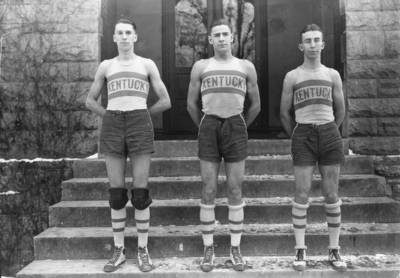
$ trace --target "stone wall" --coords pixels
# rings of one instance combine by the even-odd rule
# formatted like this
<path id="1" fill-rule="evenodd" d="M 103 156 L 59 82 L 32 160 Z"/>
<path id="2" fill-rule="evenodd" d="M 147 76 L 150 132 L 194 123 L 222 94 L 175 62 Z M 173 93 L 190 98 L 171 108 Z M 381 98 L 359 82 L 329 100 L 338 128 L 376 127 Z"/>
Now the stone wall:
<path id="1" fill-rule="evenodd" d="M 72 161 L 60 160 L 59 161 L 43 162 L 26 162 L 22 161 L 6 162 L 0 162 L 0 259 L 1 275 L 6 276 L 15 276 L 18 271 L 31 262 L 34 258 L 33 238 L 48 228 L 48 208 L 61 200 L 61 181 L 73 178 L 72 169 Z"/>
<path id="2" fill-rule="evenodd" d="M 400 154 L 400 0 L 343 0 L 342 6 L 345 19 L 346 31 L 341 39 L 344 44 L 342 56 L 342 60 L 345 64 L 344 83 L 348 98 L 348 135 L 350 139 L 350 148 L 355 154 L 390 155 Z"/>
<path id="3" fill-rule="evenodd" d="M 61 157 L 84 157 L 97 152 L 98 124 L 97 116 L 87 110 L 84 103 L 100 60 L 100 40 L 102 25 L 100 0 L 71 1 L 61 0 L 0 0 L 0 35 L 3 39 L 2 44 L 0 87 L 0 103 L 3 108 L 0 114 L 0 157 L 6 158 Z"/>

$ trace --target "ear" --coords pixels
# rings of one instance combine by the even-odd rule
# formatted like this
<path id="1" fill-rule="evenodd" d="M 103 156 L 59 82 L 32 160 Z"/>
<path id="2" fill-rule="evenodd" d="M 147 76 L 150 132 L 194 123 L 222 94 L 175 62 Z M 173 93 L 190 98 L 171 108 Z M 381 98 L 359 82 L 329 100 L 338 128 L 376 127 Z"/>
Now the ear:
<path id="1" fill-rule="evenodd" d="M 113 41 L 116 42 L 116 38 L 114 33 L 113 37 Z"/>
<path id="2" fill-rule="evenodd" d="M 299 50 L 303 52 L 304 50 L 303 45 L 301 44 L 298 45 Z"/>
<path id="3" fill-rule="evenodd" d="M 321 46 L 321 50 L 324 49 L 325 45 L 325 42 L 322 42 Z"/>
<path id="4" fill-rule="evenodd" d="M 212 40 L 211 36 L 208 36 L 209 43 L 212 44 Z"/>
<path id="5" fill-rule="evenodd" d="M 231 36 L 231 44 L 233 42 L 234 38 L 232 32 L 230 36 Z"/>
<path id="6" fill-rule="evenodd" d="M 135 34 L 133 40 L 135 42 L 136 42 L 138 38 L 137 35 L 138 34 Z"/>

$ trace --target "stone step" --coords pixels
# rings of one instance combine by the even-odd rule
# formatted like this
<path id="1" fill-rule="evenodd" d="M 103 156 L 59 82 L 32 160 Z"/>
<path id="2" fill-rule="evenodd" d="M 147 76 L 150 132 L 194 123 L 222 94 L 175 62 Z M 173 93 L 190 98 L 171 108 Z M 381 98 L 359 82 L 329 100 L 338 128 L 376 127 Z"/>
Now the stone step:
<path id="1" fill-rule="evenodd" d="M 155 152 L 152 157 L 197 157 L 198 153 L 198 142 L 195 140 L 174 140 L 170 141 L 155 141 Z M 249 140 L 248 147 L 248 153 L 250 156 L 269 155 L 287 155 L 291 153 L 291 140 L 285 139 L 283 140 Z M 348 154 L 348 139 L 343 139 L 344 149 L 346 154 Z"/>
<path id="2" fill-rule="evenodd" d="M 156 278 L 200 278 L 204 277 L 213 278 L 229 278 L 233 277 L 254 278 L 298 278 L 300 275 L 308 278 L 331 278 L 335 277 L 358 278 L 398 278 L 400 271 L 400 260 L 398 255 L 379 255 L 341 256 L 348 265 L 348 270 L 344 273 L 338 273 L 334 271 L 327 260 L 326 256 L 307 256 L 308 262 L 307 269 L 303 272 L 297 272 L 292 269 L 293 256 L 283 257 L 244 257 L 248 268 L 243 272 L 237 272 L 232 269 L 232 265 L 228 257 L 216 257 L 215 262 L 215 269 L 211 272 L 206 274 L 200 270 L 199 266 L 201 259 L 200 257 L 179 258 L 153 259 L 153 264 L 155 269 L 148 273 L 141 273 L 137 266 L 137 261 L 133 259 L 129 259 L 123 266 L 111 275 L 102 271 L 103 266 L 107 263 L 107 260 L 71 260 L 67 261 L 53 260 L 37 260 L 33 262 L 18 273 L 17 278 L 85 278 L 89 277 L 104 278 L 108 277 L 119 278 L 137 277 Z"/>
<path id="3" fill-rule="evenodd" d="M 178 199 L 199 198 L 202 193 L 202 182 L 199 176 L 191 177 L 153 177 L 149 178 L 149 184 L 150 194 L 153 199 Z M 245 176 L 242 188 L 243 196 L 250 198 L 286 197 L 294 195 L 294 179 L 292 175 L 263 175 L 261 176 Z M 62 182 L 62 201 L 83 200 L 109 200 L 109 195 L 108 190 L 110 187 L 108 178 L 102 178 L 82 179 L 77 178 Z M 386 195 L 386 185 L 385 178 L 374 175 L 341 175 L 339 182 L 339 195 L 347 197 L 377 197 Z M 311 197 L 321 196 L 321 184 L 320 175 L 316 175 L 312 183 Z M 226 181 L 226 176 L 220 176 L 219 179 L 217 198 L 221 198 L 227 195 Z M 126 183 L 128 188 L 132 188 L 132 178 L 127 178 Z"/>
<path id="4" fill-rule="evenodd" d="M 199 160 L 195 157 L 173 157 L 171 158 L 153 158 L 150 173 L 150 177 L 167 176 L 165 177 L 194 176 L 200 176 Z M 247 158 L 246 163 L 245 175 L 293 175 L 292 159 L 290 155 L 285 156 L 252 156 Z M 74 161 L 73 168 L 75 178 L 86 178 L 107 177 L 106 168 L 104 159 L 81 159 Z M 374 174 L 373 157 L 357 155 L 358 156 L 347 156 L 344 164 L 341 168 L 341 174 Z M 128 161 L 126 175 L 131 176 L 130 164 Z M 221 165 L 220 175 L 224 175 L 224 165 Z M 315 173 L 318 174 L 318 167 L 316 167 Z"/>
<path id="5" fill-rule="evenodd" d="M 63 201 L 50 207 L 49 210 L 49 222 L 51 227 L 107 227 L 111 225 L 109 201 L 103 200 L 96 201 Z M 367 223 L 393 223 L 400 222 L 400 203 L 389 198 L 383 197 L 369 197 L 365 198 L 359 197 L 343 197 L 342 214 L 342 222 Z M 176 199 L 172 200 L 154 200 L 150 208 L 151 214 L 151 226 L 164 225 L 195 225 L 199 224 L 199 199 L 193 199 L 183 200 Z M 277 197 L 275 198 L 243 198 L 247 205 L 245 208 L 245 224 L 256 223 L 291 223 L 292 198 L 286 197 Z M 310 198 L 310 207 L 307 212 L 308 216 L 308 223 L 322 223 L 326 221 L 324 202 L 322 197 Z M 218 221 L 223 224 L 227 224 L 228 218 L 227 198 L 216 199 L 216 205 L 215 214 Z M 128 216 L 127 225 L 134 226 L 134 210 L 130 203 L 127 203 L 127 210 Z"/>
<path id="6" fill-rule="evenodd" d="M 111 257 L 113 250 L 113 240 L 112 229 L 108 227 L 88 227 L 86 228 L 50 228 L 34 238 L 35 258 L 41 260 L 48 259 L 55 260 L 106 259 Z M 376 223 L 372 224 L 350 223 L 343 223 L 341 227 L 341 236 L 340 240 L 341 254 L 348 255 L 361 254 L 365 255 L 372 254 L 400 254 L 400 223 Z M 165 258 L 203 256 L 203 244 L 200 230 L 200 226 L 156 226 L 150 228 L 148 246 L 151 257 L 156 258 Z M 292 224 L 275 224 L 271 225 L 252 224 L 245 225 L 241 243 L 241 248 L 243 255 L 260 256 L 294 256 L 295 239 Z M 307 255 L 325 255 L 329 244 L 328 231 L 325 223 L 321 224 L 311 224 L 307 226 L 306 239 Z M 229 255 L 230 238 L 229 225 L 218 225 L 215 231 L 214 240 L 217 256 L 225 256 Z M 125 232 L 125 242 L 127 258 L 134 258 L 137 245 L 137 235 L 135 227 L 126 227 Z"/>

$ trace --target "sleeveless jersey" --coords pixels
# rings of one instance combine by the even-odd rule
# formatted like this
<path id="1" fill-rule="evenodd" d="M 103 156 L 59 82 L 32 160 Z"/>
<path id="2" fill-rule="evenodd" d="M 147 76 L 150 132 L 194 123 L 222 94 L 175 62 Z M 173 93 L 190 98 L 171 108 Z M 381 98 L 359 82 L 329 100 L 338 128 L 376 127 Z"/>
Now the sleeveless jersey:
<path id="1" fill-rule="evenodd" d="M 300 66 L 294 70 L 296 78 L 294 88 L 293 103 L 294 105 L 296 122 L 302 124 L 325 124 L 334 121 L 332 91 L 333 87 L 333 83 L 329 73 L 330 69 L 324 66 L 317 70 L 313 71 L 305 70 Z"/>
<path id="2" fill-rule="evenodd" d="M 209 63 L 201 76 L 202 83 L 201 86 L 201 92 L 203 108 L 202 112 L 208 115 L 214 115 L 224 119 L 242 113 L 245 97 L 247 90 L 246 79 L 247 77 L 238 59 L 234 58 L 228 62 L 217 62 L 214 58 L 210 58 Z"/>
<path id="3" fill-rule="evenodd" d="M 108 96 L 108 101 L 107 110 L 113 110 L 128 111 L 140 109 L 147 109 L 147 100 L 149 89 L 149 80 L 144 66 L 142 61 L 143 57 L 137 56 L 136 57 L 131 65 L 123 65 L 118 61 L 117 57 L 113 59 L 110 66 L 107 71 L 106 78 L 107 78 Z"/>

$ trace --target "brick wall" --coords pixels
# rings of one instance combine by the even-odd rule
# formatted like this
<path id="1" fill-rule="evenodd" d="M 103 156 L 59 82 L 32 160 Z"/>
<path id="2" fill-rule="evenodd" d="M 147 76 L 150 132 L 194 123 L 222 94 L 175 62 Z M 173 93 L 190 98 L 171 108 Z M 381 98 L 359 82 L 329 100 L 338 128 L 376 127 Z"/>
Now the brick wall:
<path id="1" fill-rule="evenodd" d="M 400 154 L 400 0 L 344 0 L 342 4 L 342 13 L 344 13 L 346 31 L 341 39 L 344 44 L 342 56 L 342 60 L 345 64 L 344 80 L 348 98 L 348 135 L 350 139 L 350 149 L 356 154 L 385 155 L 390 155 Z"/>

